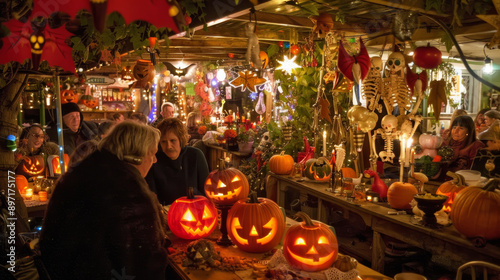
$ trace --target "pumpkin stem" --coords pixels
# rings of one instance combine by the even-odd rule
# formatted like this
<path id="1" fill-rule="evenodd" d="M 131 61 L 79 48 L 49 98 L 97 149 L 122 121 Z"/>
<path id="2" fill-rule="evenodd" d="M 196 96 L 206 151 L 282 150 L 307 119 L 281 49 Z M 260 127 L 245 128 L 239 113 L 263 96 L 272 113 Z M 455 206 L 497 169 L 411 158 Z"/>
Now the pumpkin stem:
<path id="1" fill-rule="evenodd" d="M 490 178 L 489 180 L 483 188 L 483 190 L 489 191 L 493 191 L 494 192 L 496 188 L 498 188 L 500 184 L 500 178 Z"/>
<path id="2" fill-rule="evenodd" d="M 250 200 L 249 203 L 259 203 L 257 195 L 257 192 L 253 191 L 252 191 L 249 196 Z"/>
<path id="3" fill-rule="evenodd" d="M 285 151 L 281 151 L 280 156 L 284 156 L 285 155 Z"/>
<path id="4" fill-rule="evenodd" d="M 194 191 L 193 187 L 189 187 L 187 191 L 187 197 L 188 199 L 192 199 L 196 198 L 194 196 Z"/>
<path id="5" fill-rule="evenodd" d="M 305 213 L 301 211 L 300 211 L 295 214 L 295 217 L 300 218 L 301 218 L 306 226 L 314 226 L 314 225 L 310 217 Z"/>
<path id="6" fill-rule="evenodd" d="M 224 170 L 225 168 L 225 159 L 221 158 L 219 160 L 219 165 L 218 170 L 219 172 Z"/>

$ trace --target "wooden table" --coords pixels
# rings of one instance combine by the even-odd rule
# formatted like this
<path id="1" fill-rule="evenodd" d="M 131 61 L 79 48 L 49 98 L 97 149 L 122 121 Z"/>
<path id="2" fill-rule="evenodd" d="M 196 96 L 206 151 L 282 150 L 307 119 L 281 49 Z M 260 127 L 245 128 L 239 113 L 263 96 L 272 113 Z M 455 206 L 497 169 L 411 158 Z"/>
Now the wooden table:
<path id="1" fill-rule="evenodd" d="M 372 202 L 355 200 L 351 202 L 347 201 L 345 197 L 337 195 L 327 190 L 329 183 L 319 183 L 310 181 L 305 178 L 294 178 L 289 176 L 271 175 L 278 180 L 278 203 L 282 208 L 290 201 L 286 201 L 286 193 L 294 190 L 318 198 L 317 220 L 326 222 L 329 208 L 333 206 L 343 209 L 344 217 L 349 218 L 350 213 L 355 213 L 361 216 L 366 225 L 373 231 L 373 240 L 370 255 L 371 269 L 384 273 L 385 244 L 382 237 L 388 236 L 445 258 L 458 265 L 474 260 L 481 260 L 500 264 L 500 246 L 497 241 L 493 244 L 489 242 L 482 248 L 478 248 L 469 240 L 465 238 L 451 225 L 433 229 L 421 225 L 415 222 L 413 215 L 408 214 L 400 215 L 389 215 L 388 212 L 396 210 Z"/>
<path id="2" fill-rule="evenodd" d="M 252 153 L 242 153 L 238 151 L 229 151 L 221 146 L 211 145 L 206 145 L 207 150 L 208 152 L 208 156 L 207 160 L 210 172 L 217 169 L 219 164 L 219 159 L 224 159 L 229 158 L 231 167 L 238 168 L 242 160 L 248 158 Z"/>
<path id="3" fill-rule="evenodd" d="M 46 209 L 48 204 L 48 200 L 44 202 L 40 202 L 38 198 L 38 195 L 33 195 L 32 199 L 28 200 L 24 199 L 24 203 L 25 203 L 28 215 L 28 217 L 44 217 Z"/>
<path id="4" fill-rule="evenodd" d="M 251 270 L 234 271 L 223 271 L 215 269 L 211 269 L 210 271 L 201 270 L 197 270 L 190 268 L 186 268 L 175 262 L 171 255 L 169 257 L 169 264 L 182 279 L 189 280 L 204 280 L 209 279 L 220 280 L 239 280 L 256 279 L 252 274 Z M 232 257 L 236 256 L 248 259 L 267 260 L 271 258 L 269 255 L 245 252 L 240 250 L 235 246 L 223 247 L 215 244 L 215 250 L 220 251 L 220 255 L 224 257 Z M 387 280 L 392 280 L 392 278 L 387 277 L 363 265 L 358 263 L 357 269 L 362 279 Z M 180 239 L 169 233 L 169 236 L 172 242 L 172 247 L 177 249 L 182 248 L 183 249 L 190 241 Z M 215 242 L 221 234 L 217 229 L 207 239 Z M 286 230 L 293 224 L 298 222 L 287 218 Z M 282 242 L 276 248 L 282 249 Z"/>

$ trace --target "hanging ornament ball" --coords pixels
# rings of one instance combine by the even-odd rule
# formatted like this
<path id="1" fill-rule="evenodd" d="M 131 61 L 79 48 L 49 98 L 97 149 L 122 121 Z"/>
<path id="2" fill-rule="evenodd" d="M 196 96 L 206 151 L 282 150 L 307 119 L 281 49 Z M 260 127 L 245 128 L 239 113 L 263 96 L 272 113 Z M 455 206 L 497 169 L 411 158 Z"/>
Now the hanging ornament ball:
<path id="1" fill-rule="evenodd" d="M 285 49 L 289 49 L 290 47 L 290 43 L 288 42 L 284 42 L 283 45 Z"/>
<path id="2" fill-rule="evenodd" d="M 299 46 L 294 44 L 294 46 L 293 44 L 290 48 L 290 51 L 292 55 L 298 55 L 300 52 L 300 48 Z"/>
<path id="3" fill-rule="evenodd" d="M 184 16 L 185 23 L 188 25 L 191 24 L 192 20 L 190 16 L 186 13 Z"/>
<path id="4" fill-rule="evenodd" d="M 414 52 L 413 59 L 414 63 L 421 68 L 430 69 L 436 68 L 438 66 L 442 63 L 442 54 L 440 50 L 435 47 L 430 46 L 430 44 L 427 44 L 427 46 L 421 46 L 416 48 Z"/>
<path id="5" fill-rule="evenodd" d="M 230 58 L 234 58 L 234 53 L 228 53 L 228 57 Z"/>
<path id="6" fill-rule="evenodd" d="M 179 9 L 175 6 L 171 6 L 169 10 L 169 15 L 170 17 L 174 17 L 179 13 Z"/>
<path id="7" fill-rule="evenodd" d="M 279 41 L 278 45 L 280 46 L 278 47 L 283 47 L 284 45 L 283 41 Z"/>

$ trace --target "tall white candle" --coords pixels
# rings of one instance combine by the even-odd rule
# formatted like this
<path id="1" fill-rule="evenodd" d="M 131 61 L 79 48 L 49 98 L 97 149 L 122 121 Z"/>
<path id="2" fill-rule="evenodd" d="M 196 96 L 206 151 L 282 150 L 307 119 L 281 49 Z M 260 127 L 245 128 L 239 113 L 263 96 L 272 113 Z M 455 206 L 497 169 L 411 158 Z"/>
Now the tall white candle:
<path id="1" fill-rule="evenodd" d="M 410 159 L 410 154 L 411 146 L 413 141 L 414 140 L 410 138 L 406 143 L 405 148 L 405 167 L 409 167 Z"/>
<path id="2" fill-rule="evenodd" d="M 326 157 L 326 130 L 324 130 L 323 135 L 323 157 Z"/>
<path id="3" fill-rule="evenodd" d="M 399 159 L 400 165 L 400 182 L 403 182 L 404 165 L 405 159 L 405 147 L 406 142 L 405 135 L 402 135 L 401 139 L 400 150 L 400 161 Z"/>

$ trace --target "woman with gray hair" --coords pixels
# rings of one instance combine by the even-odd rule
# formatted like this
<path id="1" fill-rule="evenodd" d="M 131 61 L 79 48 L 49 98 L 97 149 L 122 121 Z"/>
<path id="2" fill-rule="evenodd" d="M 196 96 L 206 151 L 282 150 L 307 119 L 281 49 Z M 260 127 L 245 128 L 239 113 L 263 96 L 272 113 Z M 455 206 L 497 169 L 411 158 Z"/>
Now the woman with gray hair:
<path id="1" fill-rule="evenodd" d="M 168 242 L 160 219 L 159 204 L 154 194 L 150 191 L 144 178 L 151 166 L 155 161 L 160 135 L 158 130 L 146 125 L 130 121 L 125 121 L 116 125 L 109 135 L 100 142 L 96 151 L 71 169 L 59 179 L 49 203 L 40 239 L 40 248 L 43 262 L 52 279 L 112 279 L 118 275 L 136 279 L 164 279 L 167 262 L 165 246 Z"/>

